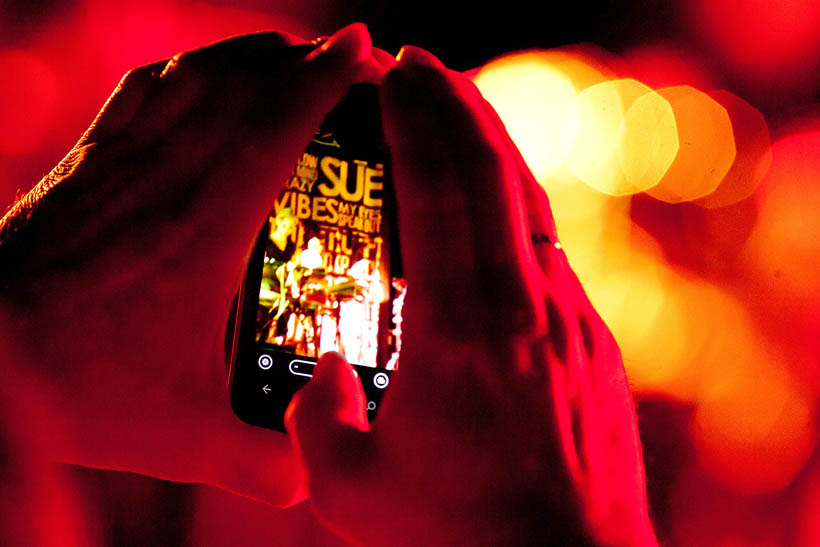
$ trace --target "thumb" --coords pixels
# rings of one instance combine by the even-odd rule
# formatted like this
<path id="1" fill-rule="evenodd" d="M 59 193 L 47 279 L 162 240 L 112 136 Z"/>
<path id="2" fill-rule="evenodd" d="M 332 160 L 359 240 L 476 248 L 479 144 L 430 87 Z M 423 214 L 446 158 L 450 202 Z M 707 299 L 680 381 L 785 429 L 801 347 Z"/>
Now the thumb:
<path id="1" fill-rule="evenodd" d="M 319 359 L 311 381 L 297 393 L 291 402 L 285 414 L 285 424 L 295 451 L 301 458 L 307 471 L 311 496 L 315 498 L 317 486 L 355 475 L 366 467 L 368 433 L 370 428 L 365 411 L 365 395 L 358 376 L 353 368 L 340 353 L 331 352 L 325 354 Z"/>

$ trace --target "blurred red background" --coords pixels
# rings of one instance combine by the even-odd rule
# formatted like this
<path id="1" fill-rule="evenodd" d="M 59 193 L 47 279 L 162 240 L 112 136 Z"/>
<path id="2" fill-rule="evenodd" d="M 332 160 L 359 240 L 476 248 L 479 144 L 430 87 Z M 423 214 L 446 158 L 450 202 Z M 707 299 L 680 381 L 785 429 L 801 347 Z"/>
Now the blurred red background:
<path id="1" fill-rule="evenodd" d="M 492 6 L 424 1 L 405 7 L 387 1 L 219 2 L 137 0 L 1 0 L 0 15 L 0 205 L 4 207 L 39 180 L 71 147 L 127 69 L 237 33 L 277 27 L 310 38 L 360 19 L 368 24 L 376 45 L 395 53 L 404 42 L 427 47 L 453 68 L 468 72 L 499 112 L 533 170 L 550 195 L 563 244 L 590 297 L 619 340 L 638 404 L 652 515 L 662 543 L 670 545 L 763 546 L 820 545 L 820 463 L 817 414 L 820 387 L 820 105 L 820 5 L 812 0 L 699 0 L 603 2 L 584 0 L 562 7 L 561 15 L 534 12 L 529 2 L 511 0 Z M 209 488 L 171 484 L 134 475 L 66 467 L 73 489 L 92 501 L 87 518 L 89 533 L 111 544 L 276 545 L 334 545 L 333 538 L 317 526 L 306 503 L 283 512 Z"/>

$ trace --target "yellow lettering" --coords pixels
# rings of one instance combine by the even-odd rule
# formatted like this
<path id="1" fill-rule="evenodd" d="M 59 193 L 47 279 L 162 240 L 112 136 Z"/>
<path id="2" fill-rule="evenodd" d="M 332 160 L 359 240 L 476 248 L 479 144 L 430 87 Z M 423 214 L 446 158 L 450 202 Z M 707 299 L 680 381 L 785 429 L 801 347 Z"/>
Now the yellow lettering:
<path id="1" fill-rule="evenodd" d="M 346 234 L 338 233 L 337 236 L 338 246 L 338 250 L 347 255 L 352 255 L 352 249 L 349 244 L 348 239 L 348 235 Z"/>
<path id="2" fill-rule="evenodd" d="M 326 199 L 326 203 L 328 214 L 326 221 L 331 224 L 337 223 L 338 219 L 338 213 L 337 208 L 339 204 L 338 200 L 331 198 Z"/>
<path id="3" fill-rule="evenodd" d="M 311 200 L 306 194 L 298 193 L 298 200 L 296 206 L 296 216 L 301 219 L 308 219 L 311 215 Z"/>
<path id="4" fill-rule="evenodd" d="M 274 212 L 275 210 L 274 215 L 278 214 L 282 210 L 286 207 L 286 203 L 291 197 L 291 192 L 285 192 L 279 200 L 275 200 Z"/>
<path id="5" fill-rule="evenodd" d="M 353 193 L 350 192 L 347 183 L 342 187 L 341 196 L 344 200 L 351 202 L 356 202 L 360 201 L 362 197 L 367 162 L 358 160 L 354 160 L 356 167 L 356 176 L 355 189 Z"/>
<path id="6" fill-rule="evenodd" d="M 312 202 L 312 210 L 311 219 L 314 221 L 324 221 L 325 219 L 322 214 L 327 208 L 326 203 L 327 198 L 319 196 L 314 196 Z"/>
<path id="7" fill-rule="evenodd" d="M 374 177 L 383 177 L 383 164 L 377 164 L 376 169 L 366 168 L 366 173 L 364 179 L 364 197 L 363 202 L 365 206 L 372 207 L 381 207 L 383 200 L 380 198 L 372 198 L 372 192 L 383 190 L 383 182 L 373 180 Z"/>
<path id="8" fill-rule="evenodd" d="M 335 273 L 340 274 L 346 273 L 348 269 L 350 264 L 350 260 L 348 256 L 343 254 L 338 254 L 335 258 L 335 262 L 334 269 Z"/>
<path id="9" fill-rule="evenodd" d="M 323 182 L 319 185 L 319 189 L 322 194 L 327 197 L 337 197 L 346 185 L 348 172 L 348 162 L 329 156 L 324 156 L 320 162 L 320 168 L 322 172 L 328 180 Z M 334 171 L 335 168 L 339 171 Z"/>

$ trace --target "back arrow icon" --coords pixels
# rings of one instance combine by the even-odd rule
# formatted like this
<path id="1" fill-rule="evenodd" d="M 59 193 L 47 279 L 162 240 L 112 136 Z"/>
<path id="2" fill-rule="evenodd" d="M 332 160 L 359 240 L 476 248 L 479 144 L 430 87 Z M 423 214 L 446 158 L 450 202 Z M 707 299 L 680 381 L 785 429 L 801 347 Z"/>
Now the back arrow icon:
<path id="1" fill-rule="evenodd" d="M 267 395 L 271 390 L 271 389 L 267 383 L 262 389 L 263 392 Z"/>

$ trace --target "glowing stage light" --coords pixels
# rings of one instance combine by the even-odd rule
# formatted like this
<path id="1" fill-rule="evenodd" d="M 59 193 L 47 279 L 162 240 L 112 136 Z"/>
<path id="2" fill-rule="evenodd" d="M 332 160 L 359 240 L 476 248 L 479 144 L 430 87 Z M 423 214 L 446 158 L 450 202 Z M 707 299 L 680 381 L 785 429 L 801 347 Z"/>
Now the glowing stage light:
<path id="1" fill-rule="evenodd" d="M 474 77 L 474 81 L 484 96 L 494 107 L 503 121 L 509 134 L 520 150 L 533 173 L 539 180 L 544 181 L 561 167 L 563 160 L 561 150 L 567 146 L 566 141 L 568 137 L 561 129 L 566 112 L 580 88 L 605 80 L 605 76 L 598 70 L 585 62 L 583 56 L 558 50 L 548 51 L 528 51 L 504 56 L 485 65 Z"/>
<path id="2" fill-rule="evenodd" d="M 671 203 L 693 200 L 707 195 L 715 190 L 729 170 L 735 157 L 736 152 L 731 122 L 726 109 L 704 93 L 688 86 L 678 86 L 657 90 L 659 94 L 669 101 L 674 112 L 680 146 L 676 157 L 658 185 L 648 190 L 648 194 L 658 199 Z"/>
<path id="3" fill-rule="evenodd" d="M 820 276 L 817 271 L 820 260 L 820 183 L 820 130 L 795 133 L 776 142 L 773 146 L 773 161 L 769 172 L 754 195 L 759 207 L 758 221 L 744 249 L 744 260 L 748 268 L 762 276 L 773 292 L 802 299 L 820 297 Z"/>
<path id="4" fill-rule="evenodd" d="M 695 203 L 710 208 L 723 207 L 737 202 L 749 197 L 768 171 L 772 160 L 771 144 L 768 127 L 762 114 L 747 102 L 730 92 L 721 90 L 709 93 L 711 97 L 727 110 L 731 121 L 736 150 L 736 155 L 731 167 L 715 191 L 700 199 Z"/>
<path id="5" fill-rule="evenodd" d="M 572 174 L 600 192 L 612 195 L 627 195 L 643 191 L 656 184 L 671 162 L 677 148 L 674 120 L 669 105 L 644 84 L 632 79 L 621 79 L 594 85 L 578 94 L 564 126 L 566 133 L 572 136 L 571 145 L 565 152 L 565 161 Z"/>
<path id="6" fill-rule="evenodd" d="M 23 50 L 0 50 L 0 74 L 4 75 L 0 84 L 0 156 L 20 156 L 33 152 L 49 131 L 58 102 L 58 80 L 51 67 L 34 54 Z"/>

